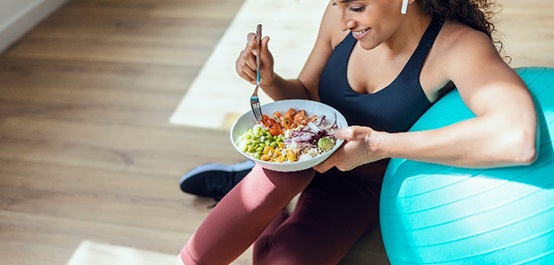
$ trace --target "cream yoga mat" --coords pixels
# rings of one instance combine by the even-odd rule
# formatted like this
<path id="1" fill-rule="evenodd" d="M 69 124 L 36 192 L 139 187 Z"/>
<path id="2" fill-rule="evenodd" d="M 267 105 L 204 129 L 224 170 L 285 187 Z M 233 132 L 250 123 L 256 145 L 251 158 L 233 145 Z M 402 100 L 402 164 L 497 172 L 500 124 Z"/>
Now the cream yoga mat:
<path id="1" fill-rule="evenodd" d="M 315 42 L 321 18 L 328 2 L 319 0 L 246 0 L 227 30 L 169 120 L 173 124 L 227 130 L 239 116 L 250 109 L 249 98 L 254 89 L 253 85 L 241 79 L 235 72 L 235 62 L 240 52 L 245 46 L 247 33 L 255 31 L 257 24 L 263 24 L 263 35 L 271 38 L 269 46 L 275 60 L 275 71 L 285 78 L 296 78 L 303 66 Z M 259 99 L 262 104 L 271 102 L 270 98 L 262 92 Z"/>
<path id="2" fill-rule="evenodd" d="M 67 265 L 97 265 L 101 264 L 108 265 L 173 265 L 177 259 L 178 253 L 173 255 L 151 251 L 143 250 L 120 246 L 105 244 L 89 241 L 83 241 L 79 246 L 72 256 Z"/>

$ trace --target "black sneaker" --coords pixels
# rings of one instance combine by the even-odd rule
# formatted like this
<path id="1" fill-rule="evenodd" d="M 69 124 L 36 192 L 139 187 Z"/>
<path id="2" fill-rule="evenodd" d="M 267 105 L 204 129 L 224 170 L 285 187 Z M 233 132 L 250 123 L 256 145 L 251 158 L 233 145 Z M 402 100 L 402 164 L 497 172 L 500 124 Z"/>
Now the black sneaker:
<path id="1" fill-rule="evenodd" d="M 212 163 L 199 166 L 193 169 L 181 177 L 180 182 L 180 187 L 183 192 L 199 196 L 210 197 L 218 201 L 222 198 L 239 182 L 250 172 L 254 165 L 252 161 L 248 160 L 243 162 L 231 165 L 220 164 Z"/>

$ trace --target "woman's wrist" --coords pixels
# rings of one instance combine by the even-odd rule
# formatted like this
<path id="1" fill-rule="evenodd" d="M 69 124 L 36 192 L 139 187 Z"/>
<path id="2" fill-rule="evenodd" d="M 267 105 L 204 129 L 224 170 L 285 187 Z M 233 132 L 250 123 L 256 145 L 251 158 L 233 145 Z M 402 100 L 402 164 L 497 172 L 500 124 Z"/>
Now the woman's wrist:
<path id="1" fill-rule="evenodd" d="M 272 77 L 265 77 L 261 82 L 260 86 L 265 89 L 270 90 L 275 89 L 276 86 L 278 86 L 278 75 L 275 73 L 273 73 Z"/>
<path id="2" fill-rule="evenodd" d="M 279 78 L 281 77 L 274 73 L 273 78 L 269 79 L 263 80 L 260 86 L 264 92 L 272 98 L 276 100 L 278 98 L 275 98 L 277 92 L 278 95 L 278 91 L 282 90 L 280 87 L 282 86 L 282 82 L 280 82 Z"/>
<path id="3" fill-rule="evenodd" d="M 369 135 L 365 139 L 368 146 L 369 155 L 376 158 L 381 159 L 387 158 L 391 157 L 389 148 L 387 143 L 391 141 L 392 134 L 382 131 L 374 131 Z"/>

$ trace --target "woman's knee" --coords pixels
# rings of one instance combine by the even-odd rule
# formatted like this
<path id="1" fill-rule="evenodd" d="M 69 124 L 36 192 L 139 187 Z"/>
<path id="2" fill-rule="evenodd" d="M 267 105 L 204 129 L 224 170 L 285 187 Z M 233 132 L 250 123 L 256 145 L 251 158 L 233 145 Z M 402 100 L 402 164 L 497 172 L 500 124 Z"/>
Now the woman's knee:
<path id="1" fill-rule="evenodd" d="M 254 183 L 264 185 L 269 185 L 277 188 L 283 191 L 288 191 L 294 194 L 297 194 L 304 190 L 312 180 L 315 175 L 315 171 L 311 169 L 293 172 L 278 172 L 263 168 L 259 166 L 255 166 L 252 170 L 247 177 Z"/>

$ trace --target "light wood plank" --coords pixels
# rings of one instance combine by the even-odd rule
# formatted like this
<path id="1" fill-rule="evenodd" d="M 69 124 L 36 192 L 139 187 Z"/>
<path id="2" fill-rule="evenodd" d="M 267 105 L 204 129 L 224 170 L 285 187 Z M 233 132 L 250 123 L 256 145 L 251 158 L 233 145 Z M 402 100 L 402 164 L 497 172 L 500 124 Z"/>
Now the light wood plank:
<path id="1" fill-rule="evenodd" d="M 180 176 L 192 167 L 215 159 L 229 163 L 243 160 L 230 146 L 227 134 L 219 131 L 171 126 L 167 120 L 243 1 L 210 1 L 203 0 L 169 1 L 140 0 L 98 1 L 72 0 L 31 31 L 22 39 L 0 55 L 0 242 L 0 264 L 66 264 L 81 242 L 86 240 L 159 252 L 176 256 L 183 244 L 209 211 L 212 200 L 186 195 L 179 190 L 178 183 Z"/>

